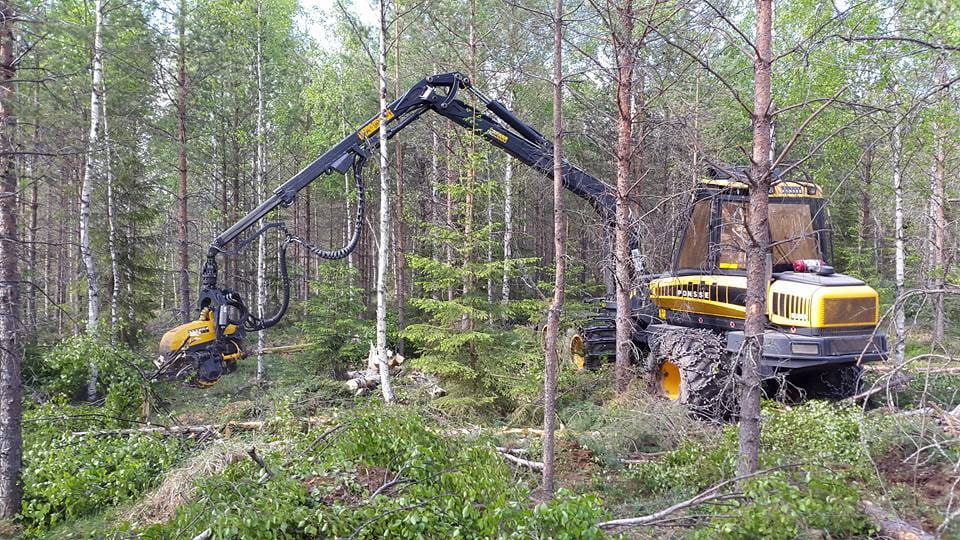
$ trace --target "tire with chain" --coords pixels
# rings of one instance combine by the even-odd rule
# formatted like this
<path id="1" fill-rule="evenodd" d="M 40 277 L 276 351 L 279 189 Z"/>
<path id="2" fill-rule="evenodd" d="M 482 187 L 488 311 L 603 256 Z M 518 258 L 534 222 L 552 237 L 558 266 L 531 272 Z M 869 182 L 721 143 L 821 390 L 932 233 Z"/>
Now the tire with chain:
<path id="1" fill-rule="evenodd" d="M 657 331 L 652 337 L 653 346 L 647 368 L 658 391 L 666 395 L 664 388 L 664 379 L 669 370 L 674 378 L 679 376 L 678 392 L 673 396 L 667 396 L 679 401 L 695 416 L 719 420 L 728 419 L 736 415 L 735 380 L 731 356 L 726 351 L 723 338 L 715 333 L 701 329 L 670 329 Z M 674 371 L 670 364 L 676 367 Z"/>
<path id="2" fill-rule="evenodd" d="M 577 336 L 580 340 L 576 343 L 571 343 L 571 349 L 578 352 L 573 356 L 575 366 L 579 368 L 595 369 L 601 366 L 606 358 L 614 358 L 616 354 L 616 328 L 614 315 L 604 314 L 594 318 L 585 324 Z M 583 358 L 578 362 L 577 358 Z"/>

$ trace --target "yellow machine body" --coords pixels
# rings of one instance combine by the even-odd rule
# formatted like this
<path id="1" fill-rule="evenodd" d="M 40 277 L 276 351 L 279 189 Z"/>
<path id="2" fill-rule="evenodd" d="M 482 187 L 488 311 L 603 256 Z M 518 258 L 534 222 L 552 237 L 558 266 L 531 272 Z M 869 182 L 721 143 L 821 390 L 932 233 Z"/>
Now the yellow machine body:
<path id="1" fill-rule="evenodd" d="M 180 351 L 185 351 L 207 345 L 214 341 L 216 337 L 214 322 L 210 311 L 205 309 L 197 320 L 182 324 L 170 330 L 163 335 L 159 348 L 160 354 L 163 356 Z M 233 335 L 238 331 L 237 325 L 228 325 L 223 333 L 228 336 Z M 237 360 L 241 356 L 239 352 L 225 356 L 223 360 Z"/>

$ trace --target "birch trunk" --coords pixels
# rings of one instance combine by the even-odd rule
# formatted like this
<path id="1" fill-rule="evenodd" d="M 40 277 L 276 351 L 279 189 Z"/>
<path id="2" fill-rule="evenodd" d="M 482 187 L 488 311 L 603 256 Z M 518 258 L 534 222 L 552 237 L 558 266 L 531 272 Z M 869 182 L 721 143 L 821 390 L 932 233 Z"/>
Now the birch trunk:
<path id="1" fill-rule="evenodd" d="M 90 123 L 83 179 L 81 188 L 79 214 L 80 252 L 87 279 L 87 332 L 93 334 L 96 330 L 100 308 L 100 295 L 99 278 L 94 255 L 91 249 L 90 215 L 93 185 L 102 172 L 101 167 L 100 117 L 101 107 L 101 94 L 103 86 L 102 43 L 103 12 L 104 0 L 95 0 L 95 19 L 90 110 Z M 95 399 L 97 392 L 98 367 L 91 361 L 87 393 L 91 402 Z"/>
<path id="2" fill-rule="evenodd" d="M 562 97 L 562 68 L 563 0 L 555 0 L 553 14 L 554 37 L 553 72 L 553 109 L 554 145 L 553 168 L 555 273 L 555 287 L 547 318 L 545 352 L 544 413 L 543 474 L 543 491 L 544 499 L 552 499 L 554 494 L 556 401 L 557 384 L 559 319 L 563 305 L 565 284 L 565 222 L 563 208 L 562 140 L 563 136 Z"/>
<path id="3" fill-rule="evenodd" d="M 761 394 L 760 363 L 763 347 L 763 335 L 766 321 L 765 302 L 768 283 L 767 268 L 767 255 L 769 248 L 768 202 L 771 173 L 772 85 L 771 81 L 773 0 L 756 0 L 757 13 L 754 67 L 754 109 L 752 114 L 753 136 L 752 162 L 749 194 L 750 200 L 747 222 L 750 240 L 747 250 L 747 270 L 746 310 L 744 328 L 746 347 L 741 351 L 740 366 L 741 373 L 739 439 L 737 476 L 752 474 L 757 470 L 760 438 L 760 398 Z"/>
<path id="4" fill-rule="evenodd" d="M 91 200 L 94 183 L 101 173 L 100 166 L 100 106 L 103 74 L 102 57 L 103 0 L 95 0 L 95 19 L 90 108 L 90 119 L 84 172 L 80 195 L 79 213 L 80 217 L 80 252 L 88 283 L 87 332 L 94 332 L 99 317 L 100 303 L 99 277 L 94 256 L 91 250 L 90 226 Z M 92 397 L 96 390 L 96 376 L 93 374 L 89 391 Z"/>
<path id="5" fill-rule="evenodd" d="M 614 264 L 616 304 L 616 339 L 615 386 L 621 392 L 627 387 L 630 377 L 629 368 L 633 354 L 633 327 L 630 300 L 630 291 L 632 283 L 630 266 L 631 262 L 629 241 L 631 176 L 633 160 L 633 109 L 631 105 L 633 90 L 633 74 L 635 63 L 635 53 L 633 45 L 633 0 L 624 0 L 622 5 L 617 8 L 621 26 L 612 29 L 617 62 L 617 78 L 616 82 L 618 117 L 616 158 L 617 164 L 617 180 L 616 221 L 614 245 Z"/>
<path id="6" fill-rule="evenodd" d="M 905 272 L 905 255 L 903 221 L 902 155 L 902 122 L 898 121 L 892 132 L 893 185 L 895 194 L 895 221 L 894 225 L 895 247 L 895 288 L 897 301 L 895 305 L 894 318 L 895 336 L 894 357 L 896 366 L 902 365 L 905 357 L 905 310 L 900 300 L 904 292 Z"/>
<path id="7" fill-rule="evenodd" d="M 15 42 L 14 31 L 15 11 L 7 1 L 0 0 L 0 62 L 5 68 L 0 71 L 0 519 L 12 518 L 19 513 L 22 495 L 20 476 L 22 461 L 22 434 L 21 363 L 23 351 L 21 323 L 17 319 L 20 307 L 19 290 L 20 275 L 18 265 L 19 247 L 17 225 L 17 196 L 18 184 L 13 156 L 14 149 L 13 134 L 17 124 L 12 108 L 16 92 L 14 54 Z"/>
<path id="8" fill-rule="evenodd" d="M 945 269 L 946 221 L 945 211 L 946 183 L 946 163 L 945 140 L 943 132 L 943 126 L 938 122 L 934 122 L 934 161 L 932 171 L 932 189 L 930 201 L 931 213 L 931 269 L 930 273 L 931 279 L 930 288 L 942 291 L 933 293 L 933 329 L 931 341 L 934 346 L 941 345 L 944 339 L 946 318 L 944 304 Z M 947 84 L 946 67 L 942 58 L 938 74 L 939 84 Z"/>
<path id="9" fill-rule="evenodd" d="M 386 403 L 393 403 L 394 397 L 390 377 L 387 354 L 386 334 L 387 318 L 387 289 L 390 231 L 390 189 L 386 110 L 387 106 L 387 19 L 386 0 L 380 0 L 379 9 L 379 60 L 378 64 L 380 113 L 379 131 L 380 185 L 380 197 L 379 244 L 378 248 L 376 289 L 377 293 L 376 328 L 377 353 L 383 398 Z"/>
<path id="10" fill-rule="evenodd" d="M 509 302 L 510 298 L 510 260 L 512 256 L 513 226 L 513 190 L 512 186 L 513 176 L 513 157 L 507 156 L 504 175 L 504 189 L 505 193 L 504 204 L 504 221 L 503 254 L 504 264 L 503 271 L 501 297 L 501 303 L 505 304 Z"/>
<path id="11" fill-rule="evenodd" d="M 257 1 L 257 14 L 256 59 L 255 65 L 257 84 L 256 151 L 255 178 L 258 205 L 263 203 L 265 193 L 265 177 L 266 164 L 265 151 L 263 78 L 262 73 L 263 64 L 262 47 L 262 3 Z M 266 270 L 266 235 L 260 235 L 258 239 L 257 266 L 257 308 L 258 316 L 262 321 L 265 316 L 265 306 L 267 297 Z M 265 336 L 265 330 L 260 330 L 257 337 L 257 357 L 256 380 L 258 384 L 263 384 L 266 379 L 266 369 L 263 352 Z"/>
<path id="12" fill-rule="evenodd" d="M 102 103 L 101 103 L 104 146 L 105 169 L 107 185 L 108 246 L 111 268 L 112 286 L 110 312 L 111 322 L 111 336 L 115 336 L 117 332 L 118 318 L 118 299 L 120 292 L 120 276 L 118 258 L 116 249 L 115 204 L 113 189 L 112 159 L 109 135 L 106 99 L 106 93 L 104 89 Z"/>

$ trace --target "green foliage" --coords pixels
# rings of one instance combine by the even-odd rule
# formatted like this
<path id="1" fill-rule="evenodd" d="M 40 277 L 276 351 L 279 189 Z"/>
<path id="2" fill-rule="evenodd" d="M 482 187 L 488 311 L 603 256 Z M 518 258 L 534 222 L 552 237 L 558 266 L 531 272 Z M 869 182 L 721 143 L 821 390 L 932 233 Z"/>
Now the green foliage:
<path id="1" fill-rule="evenodd" d="M 326 264 L 319 267 L 320 277 L 314 284 L 314 295 L 306 304 L 307 315 L 298 325 L 304 332 L 308 341 L 315 344 L 309 352 L 322 363 L 319 367 L 334 373 L 341 373 L 347 366 L 354 365 L 367 354 L 369 345 L 375 338 L 375 328 L 371 322 L 363 319 L 364 309 L 363 290 L 354 284 L 358 281 L 358 272 L 340 264 Z"/>
<path id="2" fill-rule="evenodd" d="M 702 532 L 701 538 L 793 538 L 807 529 L 821 529 L 836 537 L 845 537 L 864 531 L 865 522 L 856 505 L 860 494 L 849 480 L 868 478 L 870 465 L 861 441 L 864 419 L 856 407 L 840 407 L 824 401 L 809 401 L 800 406 L 788 409 L 777 403 L 765 403 L 761 433 L 760 468 L 788 467 L 748 480 L 742 503 L 714 510 L 721 517 L 712 521 Z M 677 498 L 685 498 L 734 476 L 737 452 L 737 429 L 731 424 L 715 439 L 702 442 L 685 442 L 659 460 L 640 464 L 630 473 L 638 488 L 647 494 L 670 493 Z"/>
<path id="3" fill-rule="evenodd" d="M 692 538 L 705 539 L 721 538 L 728 539 L 745 539 L 762 538 L 774 540 L 789 540 L 806 534 L 827 535 L 834 538 L 863 537 L 872 531 L 865 517 L 859 510 L 860 491 L 841 476 L 828 470 L 815 470 L 810 472 L 794 471 L 780 471 L 747 480 L 743 491 L 746 502 L 714 509 L 712 513 L 722 515 L 695 533 Z"/>
<path id="4" fill-rule="evenodd" d="M 23 505 L 19 518 L 24 524 L 28 533 L 35 534 L 65 521 L 92 514 L 135 497 L 154 484 L 159 474 L 178 460 L 182 450 L 178 439 L 148 435 L 114 436 L 73 436 L 71 430 L 100 429 L 104 423 L 90 421 L 97 417 L 99 409 L 88 407 L 71 407 L 61 404 L 47 404 L 27 413 L 24 442 Z M 112 426 L 116 422 L 104 422 Z"/>
<path id="5" fill-rule="evenodd" d="M 83 397 L 90 377 L 91 364 L 97 367 L 98 373 L 98 392 L 106 396 L 105 404 L 107 411 L 128 415 L 130 410 L 138 410 L 146 396 L 148 385 L 142 374 L 151 369 L 139 355 L 122 345 L 111 344 L 106 336 L 85 334 L 67 338 L 42 355 L 32 356 L 37 361 L 29 369 L 33 376 L 33 382 L 39 385 L 42 390 L 54 397 L 60 396 L 69 400 Z"/>
<path id="6" fill-rule="evenodd" d="M 358 538 L 530 538 L 603 538 L 595 524 L 603 517 L 598 499 L 588 496 L 577 496 L 561 491 L 555 501 L 532 508 L 527 503 L 528 491 L 491 447 L 468 443 L 429 431 L 417 415 L 373 408 L 343 417 L 344 428 L 322 445 L 314 444 L 318 431 L 296 436 L 290 454 L 300 456 L 287 467 L 273 467 L 274 476 L 264 484 L 257 481 L 259 470 L 248 459 L 232 465 L 222 474 L 200 482 L 200 499 L 181 508 L 171 522 L 139 531 L 146 538 L 170 538 L 211 528 L 215 538 L 273 538 L 342 537 L 354 535 Z M 263 456 L 268 464 L 284 463 L 284 453 L 270 451 Z M 397 484 L 373 495 L 390 480 Z"/>

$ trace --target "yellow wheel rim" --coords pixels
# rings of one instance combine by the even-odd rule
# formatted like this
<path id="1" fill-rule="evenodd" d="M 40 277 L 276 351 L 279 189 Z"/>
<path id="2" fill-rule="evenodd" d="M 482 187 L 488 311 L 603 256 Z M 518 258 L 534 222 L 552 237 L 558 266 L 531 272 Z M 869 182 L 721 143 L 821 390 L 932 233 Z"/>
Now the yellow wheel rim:
<path id="1" fill-rule="evenodd" d="M 582 337 L 578 335 L 574 335 L 571 339 L 571 361 L 577 369 L 584 369 L 586 364 L 586 358 L 587 352 L 585 343 Z"/>
<path id="2" fill-rule="evenodd" d="M 660 386 L 663 393 L 669 400 L 677 400 L 680 396 L 680 371 L 677 365 L 669 361 L 664 361 L 660 368 Z"/>

